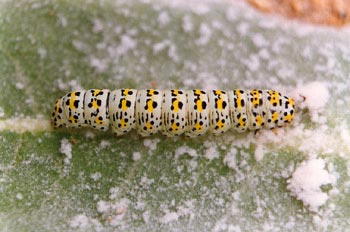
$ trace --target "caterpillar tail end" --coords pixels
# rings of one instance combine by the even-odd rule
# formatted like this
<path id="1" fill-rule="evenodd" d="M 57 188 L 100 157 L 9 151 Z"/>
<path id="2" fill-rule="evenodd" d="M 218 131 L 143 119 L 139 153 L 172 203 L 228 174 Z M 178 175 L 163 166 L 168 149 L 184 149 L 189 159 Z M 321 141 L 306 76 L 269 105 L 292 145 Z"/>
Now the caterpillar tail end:
<path id="1" fill-rule="evenodd" d="M 50 121 L 53 128 L 60 128 L 66 125 L 65 124 L 63 109 L 62 103 L 63 105 L 63 97 L 62 97 L 57 100 L 54 108 L 52 112 Z"/>

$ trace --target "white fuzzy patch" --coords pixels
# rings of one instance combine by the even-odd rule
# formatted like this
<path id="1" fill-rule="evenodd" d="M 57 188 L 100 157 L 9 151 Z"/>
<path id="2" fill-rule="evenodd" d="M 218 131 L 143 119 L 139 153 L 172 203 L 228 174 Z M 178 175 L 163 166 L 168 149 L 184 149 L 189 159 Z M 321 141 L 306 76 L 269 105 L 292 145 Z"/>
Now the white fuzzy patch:
<path id="1" fill-rule="evenodd" d="M 325 168 L 325 160 L 319 158 L 317 159 L 311 159 L 300 164 L 296 169 L 293 174 L 291 178 L 287 180 L 288 185 L 287 187 L 297 199 L 301 200 L 305 206 L 309 207 L 310 210 L 316 212 L 320 206 L 324 205 L 328 201 L 329 195 L 321 190 L 321 186 L 329 184 L 335 184 L 336 180 L 336 177 L 329 173 Z"/>

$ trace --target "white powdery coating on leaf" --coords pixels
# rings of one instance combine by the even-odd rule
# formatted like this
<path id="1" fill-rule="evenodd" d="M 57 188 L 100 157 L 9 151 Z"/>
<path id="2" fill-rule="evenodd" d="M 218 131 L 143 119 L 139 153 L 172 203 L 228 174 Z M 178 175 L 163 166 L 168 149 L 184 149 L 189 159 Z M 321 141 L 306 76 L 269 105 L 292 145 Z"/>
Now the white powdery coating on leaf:
<path id="1" fill-rule="evenodd" d="M 160 26 L 164 26 L 168 24 L 170 22 L 170 18 L 168 13 L 167 11 L 164 11 L 160 12 L 160 13 L 157 20 Z"/>
<path id="2" fill-rule="evenodd" d="M 204 90 L 208 91 L 209 90 L 218 89 L 218 77 L 213 75 L 213 74 L 205 72 L 201 72 L 197 74 L 197 81 L 195 82 L 195 86 L 198 86 Z M 185 84 L 187 83 L 185 82 L 184 82 Z"/>
<path id="3" fill-rule="evenodd" d="M 344 155 L 343 153 L 347 151 L 350 155 L 350 129 L 348 125 L 347 126 L 345 122 L 343 123 L 341 124 L 343 125 L 340 125 L 342 129 L 340 132 L 340 137 L 342 141 L 345 145 L 347 149 L 343 149 L 345 150 L 339 153 L 342 153 Z"/>
<path id="4" fill-rule="evenodd" d="M 165 214 L 159 220 L 160 222 L 165 224 L 170 223 L 174 221 L 177 221 L 180 217 L 189 216 L 190 220 L 192 220 L 195 215 L 194 216 L 195 204 L 194 206 L 195 200 L 188 200 L 182 205 L 178 206 L 176 211 L 173 211 L 165 210 Z"/>
<path id="5" fill-rule="evenodd" d="M 47 54 L 47 50 L 44 48 L 38 48 L 37 51 L 41 59 L 45 59 Z"/>
<path id="6" fill-rule="evenodd" d="M 5 112 L 3 108 L 0 106 L 0 118 L 5 116 Z"/>
<path id="7" fill-rule="evenodd" d="M 97 211 L 100 213 L 105 213 L 109 211 L 111 207 L 110 203 L 106 201 L 100 200 L 102 201 L 97 202 Z"/>
<path id="8" fill-rule="evenodd" d="M 102 32 L 104 28 L 103 21 L 99 19 L 94 19 L 93 24 L 93 32 L 96 33 Z"/>
<path id="9" fill-rule="evenodd" d="M 264 148 L 262 144 L 258 144 L 255 149 L 254 154 L 256 161 L 261 161 L 263 159 L 264 155 Z"/>
<path id="10" fill-rule="evenodd" d="M 89 228 L 87 227 L 91 224 L 89 224 L 89 218 L 84 214 L 78 214 L 80 215 L 76 215 L 69 223 L 70 227 L 75 228 Z"/>
<path id="11" fill-rule="evenodd" d="M 74 216 L 72 220 L 69 221 L 68 225 L 72 228 L 77 229 L 81 229 L 84 231 L 88 230 L 89 231 L 102 231 L 103 228 L 101 224 L 98 220 L 99 219 L 91 218 L 89 217 L 84 214 L 79 214 L 75 216 Z"/>
<path id="12" fill-rule="evenodd" d="M 25 88 L 25 84 L 20 82 L 16 82 L 15 86 L 17 90 L 18 89 L 21 90 Z"/>
<path id="13" fill-rule="evenodd" d="M 99 180 L 102 176 L 103 175 L 99 172 L 98 172 L 91 174 L 91 178 L 95 181 Z"/>
<path id="14" fill-rule="evenodd" d="M 64 160 L 65 163 L 68 164 L 69 164 L 72 157 L 72 144 L 66 139 L 62 139 L 61 141 L 61 145 L 59 151 L 66 156 Z"/>
<path id="15" fill-rule="evenodd" d="M 16 196 L 16 197 L 18 200 L 22 200 L 23 199 L 23 195 L 21 193 L 17 193 Z"/>
<path id="16" fill-rule="evenodd" d="M 107 223 L 113 227 L 121 225 L 123 223 L 123 219 L 127 211 L 130 200 L 126 198 L 121 198 L 120 200 L 116 202 L 112 200 L 113 201 L 104 201 L 102 200 L 97 203 L 97 211 L 102 214 L 102 217 L 107 219 Z"/>
<path id="17" fill-rule="evenodd" d="M 212 33 L 212 30 L 207 24 L 203 23 L 200 26 L 200 36 L 196 41 L 197 44 L 200 45 L 206 45 L 209 41 L 211 37 Z"/>
<path id="18" fill-rule="evenodd" d="M 148 178 L 146 174 L 144 174 L 141 178 L 139 183 L 141 187 L 142 185 L 143 189 L 147 189 L 156 181 L 153 179 Z"/>
<path id="19" fill-rule="evenodd" d="M 197 157 L 198 155 L 198 154 L 196 150 L 187 146 L 182 146 L 178 148 L 175 151 L 175 158 L 177 158 L 182 155 L 187 154 L 191 156 L 192 157 Z"/>
<path id="20" fill-rule="evenodd" d="M 68 20 L 67 19 L 63 14 L 59 13 L 58 12 L 57 16 L 62 27 L 66 27 L 68 24 Z"/>
<path id="21" fill-rule="evenodd" d="M 160 139 L 156 138 L 158 139 L 144 139 L 143 144 L 145 147 L 149 148 L 149 151 L 153 151 L 157 149 L 157 145 L 160 141 Z"/>
<path id="22" fill-rule="evenodd" d="M 241 232 L 242 230 L 240 226 L 238 225 L 229 224 L 232 223 L 228 217 L 225 217 L 221 219 L 217 221 L 216 221 L 215 225 L 212 231 L 215 232 L 229 231 L 230 232 Z M 264 230 L 262 231 L 266 231 L 268 230 Z M 270 229 L 269 231 L 271 231 Z"/>
<path id="23" fill-rule="evenodd" d="M 210 11 L 210 7 L 208 5 L 204 4 L 199 4 L 195 1 L 175 1 L 171 4 L 177 4 L 182 5 L 184 2 L 186 7 L 188 7 L 189 6 L 193 12 L 194 13 L 198 15 L 203 15 L 209 12 Z"/>
<path id="24" fill-rule="evenodd" d="M 231 147 L 229 151 L 226 154 L 223 160 L 223 163 L 227 165 L 229 168 L 233 169 L 237 168 L 237 162 L 236 158 L 237 154 L 238 153 L 236 148 L 235 147 Z"/>
<path id="25" fill-rule="evenodd" d="M 269 41 L 261 34 L 257 33 L 252 35 L 252 40 L 255 46 L 259 48 L 265 47 L 269 45 Z"/>
<path id="26" fill-rule="evenodd" d="M 255 157 L 257 161 L 262 160 L 264 154 L 275 151 L 279 149 L 283 149 L 291 147 L 297 152 L 300 152 L 307 157 L 314 157 L 318 154 L 329 155 L 349 153 L 350 149 L 349 142 L 349 134 L 347 131 L 348 127 L 341 123 L 334 128 L 330 128 L 326 125 L 322 124 L 314 129 L 305 129 L 305 124 L 297 124 L 295 125 L 284 128 L 279 128 L 274 131 L 268 130 L 263 130 L 259 131 L 258 135 L 249 134 L 245 139 L 237 139 L 232 142 L 237 147 L 242 148 L 251 144 L 255 144 L 256 146 Z"/>
<path id="27" fill-rule="evenodd" d="M 311 211 L 317 212 L 319 207 L 325 204 L 329 197 L 327 193 L 326 193 L 321 190 L 321 186 L 329 184 L 335 184 L 336 180 L 336 177 L 329 173 L 325 168 L 325 160 L 319 158 L 317 159 L 312 159 L 305 161 L 298 166 L 294 172 L 291 178 L 287 180 L 288 185 L 287 187 L 297 199 L 301 200 L 305 206 L 309 207 Z"/>
<path id="28" fill-rule="evenodd" d="M 247 33 L 248 33 L 250 29 L 250 25 L 246 22 L 242 22 L 238 24 L 237 27 L 237 31 L 240 35 L 245 36 L 243 35 L 247 35 Z"/>
<path id="29" fill-rule="evenodd" d="M 153 45 L 153 54 L 156 55 L 160 53 L 161 52 L 166 49 L 168 50 L 167 54 L 169 58 L 171 58 L 174 62 L 178 62 L 179 60 L 179 58 L 175 44 L 170 41 L 170 40 L 167 39 Z"/>
<path id="30" fill-rule="evenodd" d="M 194 26 L 191 18 L 189 15 L 185 15 L 183 18 L 183 20 L 182 27 L 184 31 L 188 33 L 193 31 Z"/>
<path id="31" fill-rule="evenodd" d="M 157 55 L 155 54 L 157 54 L 166 48 L 170 46 L 171 43 L 170 40 L 166 39 L 167 40 L 164 40 L 160 42 L 153 45 L 153 54 Z"/>
<path id="32" fill-rule="evenodd" d="M 112 144 L 110 142 L 106 140 L 102 140 L 99 145 L 100 148 L 103 149 L 107 148 Z"/>
<path id="33" fill-rule="evenodd" d="M 245 59 L 242 59 L 242 63 L 246 65 L 247 69 L 251 71 L 251 72 L 255 72 L 260 68 L 261 64 L 259 56 L 255 54 L 250 55 L 248 58 Z"/>
<path id="34" fill-rule="evenodd" d="M 208 160 L 212 160 L 219 157 L 220 153 L 217 151 L 216 147 L 209 147 L 209 148 L 205 150 L 204 155 L 204 157 L 208 159 Z"/>
<path id="35" fill-rule="evenodd" d="M 77 40 L 72 40 L 72 45 L 79 51 L 83 52 L 88 50 L 89 49 L 89 45 L 81 41 Z"/>
<path id="36" fill-rule="evenodd" d="M 79 90 L 84 90 L 84 89 L 77 80 L 73 80 L 75 79 L 68 81 L 70 82 L 66 82 L 61 79 L 57 79 L 57 83 L 58 87 L 59 90 L 66 91 L 67 89 L 71 89 L 76 91 Z"/>
<path id="37" fill-rule="evenodd" d="M 234 22 L 236 21 L 238 17 L 238 13 L 236 9 L 234 8 L 236 7 L 230 6 L 226 11 L 226 19 L 229 21 Z"/>
<path id="38" fill-rule="evenodd" d="M 204 157 L 210 160 L 212 160 L 219 157 L 220 155 L 220 154 L 217 150 L 217 145 L 213 142 L 206 141 L 204 144 L 204 145 L 206 148 L 206 150 L 204 152 Z"/>
<path id="39" fill-rule="evenodd" d="M 120 191 L 118 187 L 114 187 L 110 189 L 109 192 L 110 192 L 109 199 L 114 200 L 112 199 L 117 199 L 119 197 L 120 193 Z"/>
<path id="40" fill-rule="evenodd" d="M 325 121 L 323 119 L 319 117 L 319 112 L 323 111 L 329 99 L 330 95 L 328 88 L 326 83 L 322 82 L 320 82 L 314 81 L 316 82 L 311 82 L 307 84 L 299 84 L 292 94 L 292 96 L 296 99 L 300 99 L 300 97 L 305 98 L 304 102 L 299 100 L 299 105 L 297 105 L 301 108 L 305 108 L 309 109 L 312 121 L 315 122 L 319 122 L 321 123 Z"/>
<path id="41" fill-rule="evenodd" d="M 139 152 L 133 152 L 132 157 L 133 160 L 136 161 L 140 160 L 141 158 L 141 153 Z"/>
<path id="42" fill-rule="evenodd" d="M 142 215 L 142 217 L 143 221 L 147 224 L 149 221 L 150 215 L 149 211 L 145 211 Z"/>
<path id="43" fill-rule="evenodd" d="M 107 70 L 108 66 L 108 63 L 109 61 L 105 59 L 100 59 L 95 57 L 91 57 L 90 60 L 90 65 L 94 68 L 95 68 L 97 72 L 101 73 Z"/>
<path id="44" fill-rule="evenodd" d="M 49 120 L 38 119 L 24 118 L 11 118 L 13 119 L 0 120 L 0 131 L 4 130 L 13 132 L 18 133 L 31 132 L 50 131 L 53 129 L 52 128 Z M 0 113 L 1 115 L 1 110 Z"/>
<path id="45" fill-rule="evenodd" d="M 167 212 L 161 219 L 160 217 L 160 222 L 163 223 L 170 223 L 170 222 L 178 220 L 179 216 L 176 212 Z"/>
<path id="46" fill-rule="evenodd" d="M 119 47 L 118 45 L 117 51 L 117 55 L 119 56 L 124 55 L 129 51 L 135 49 L 137 46 L 137 41 L 131 37 L 127 35 L 122 35 L 121 38 L 121 43 Z"/>

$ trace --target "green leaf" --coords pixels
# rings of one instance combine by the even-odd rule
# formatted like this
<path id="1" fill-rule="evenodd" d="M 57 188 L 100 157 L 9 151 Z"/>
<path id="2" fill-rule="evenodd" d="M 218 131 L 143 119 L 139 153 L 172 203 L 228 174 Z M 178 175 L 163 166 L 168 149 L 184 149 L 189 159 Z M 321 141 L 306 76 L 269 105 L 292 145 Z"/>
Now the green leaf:
<path id="1" fill-rule="evenodd" d="M 264 230 L 323 231 L 342 231 L 349 228 L 350 206 L 349 188 L 350 178 L 350 108 L 349 75 L 350 67 L 349 32 L 345 29 L 319 28 L 261 14 L 240 3 L 231 2 L 161 1 L 69 1 L 19 0 L 0 3 L 0 144 L 0 228 L 4 231 L 43 231 L 94 230 L 153 231 L 183 230 L 190 231 L 260 231 Z M 49 123 L 50 113 L 57 98 L 74 89 L 104 88 L 115 89 L 126 87 L 141 89 L 154 87 L 161 89 L 177 88 L 230 89 L 272 88 L 294 97 L 298 106 L 294 125 L 273 131 L 263 131 L 238 134 L 230 132 L 218 137 L 208 135 L 195 139 L 181 138 L 172 139 L 157 135 L 142 139 L 135 132 L 116 138 L 110 132 L 102 133 L 90 130 L 53 130 Z"/>

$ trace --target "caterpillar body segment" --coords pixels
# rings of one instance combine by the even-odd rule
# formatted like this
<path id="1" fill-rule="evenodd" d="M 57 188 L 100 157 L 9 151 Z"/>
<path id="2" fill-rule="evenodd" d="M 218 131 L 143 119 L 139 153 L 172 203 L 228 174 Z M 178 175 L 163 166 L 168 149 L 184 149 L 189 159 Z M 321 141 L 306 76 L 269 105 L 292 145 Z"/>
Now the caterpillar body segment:
<path id="1" fill-rule="evenodd" d="M 247 130 L 249 125 L 248 119 L 247 108 L 247 92 L 243 90 L 237 89 L 236 90 L 230 91 L 229 92 L 229 104 L 231 119 L 232 129 L 238 132 L 243 132 Z"/>
<path id="2" fill-rule="evenodd" d="M 84 116 L 87 123 L 90 127 L 104 131 L 108 130 L 110 121 L 109 118 L 109 114 L 108 110 L 109 110 L 108 102 L 110 91 L 106 89 L 92 89 L 87 91 L 86 91 L 85 95 L 84 104 L 84 112 L 85 112 Z"/>
<path id="3" fill-rule="evenodd" d="M 110 92 L 108 106 L 109 104 L 109 116 L 111 124 L 112 131 L 117 135 L 122 135 L 126 133 L 135 128 L 136 128 L 135 109 L 137 90 L 133 89 L 118 89 Z"/>
<path id="4" fill-rule="evenodd" d="M 84 103 L 85 91 L 74 91 L 66 94 L 62 99 L 63 105 L 63 109 L 64 117 L 67 119 L 65 123 L 66 123 L 67 127 L 75 128 L 85 126 L 86 124 L 84 113 Z"/>
<path id="5" fill-rule="evenodd" d="M 247 130 L 258 130 L 263 128 L 272 129 L 290 123 L 293 119 L 295 112 L 293 99 L 273 90 L 244 90 L 238 89 L 226 91 L 220 90 L 203 91 L 198 89 L 185 91 L 176 89 L 163 91 L 151 89 L 144 90 L 128 89 L 119 89 L 111 91 L 107 89 L 91 89 L 86 91 L 76 91 L 70 92 L 57 100 L 51 116 L 51 121 L 54 128 L 64 127 L 73 128 L 86 126 L 105 131 L 111 126 L 113 132 L 117 135 L 122 135 L 135 128 L 141 136 L 147 136 L 159 132 L 167 136 L 177 136 L 183 134 L 189 137 L 194 137 L 202 135 L 209 131 L 216 135 L 223 133 L 230 129 L 239 132 L 243 132 Z"/>
<path id="6" fill-rule="evenodd" d="M 264 99 L 266 99 L 266 101 L 264 101 L 264 108 L 268 110 L 266 112 L 265 119 L 266 127 L 272 129 L 277 126 L 282 126 L 283 124 L 283 119 L 281 118 L 283 113 L 282 105 L 283 101 L 282 96 L 279 92 L 272 90 L 268 90 L 263 93 L 265 94 Z"/>
<path id="7" fill-rule="evenodd" d="M 161 130 L 162 126 L 162 121 L 161 116 L 162 110 L 161 108 L 163 96 L 162 95 L 162 91 L 151 89 L 141 90 L 137 91 L 136 104 L 136 128 L 138 133 L 143 136 L 147 136 L 155 133 Z"/>
<path id="8" fill-rule="evenodd" d="M 191 137 L 199 136 L 204 134 L 205 133 L 209 130 L 209 104 L 208 106 L 209 99 L 207 94 L 205 91 L 196 89 L 197 90 L 188 90 L 187 93 L 187 119 L 188 125 L 186 133 L 185 131 L 186 136 Z"/>
<path id="9" fill-rule="evenodd" d="M 247 104 L 247 114 L 249 122 L 248 125 L 249 130 L 258 130 L 263 128 L 265 123 L 264 116 L 266 113 L 266 109 L 263 105 L 263 100 L 264 102 L 263 95 L 263 91 L 261 90 L 252 90 L 248 93 Z"/>
<path id="10" fill-rule="evenodd" d="M 210 130 L 213 134 L 217 135 L 225 132 L 231 128 L 230 112 L 229 103 L 229 95 L 225 91 L 219 90 L 212 90 L 208 92 L 209 102 L 209 112 L 210 126 Z"/>
<path id="11" fill-rule="evenodd" d="M 186 91 L 178 90 L 164 90 L 163 93 L 162 112 L 162 116 L 163 134 L 167 136 L 174 136 L 180 135 L 186 132 L 187 128 L 187 98 Z"/>

